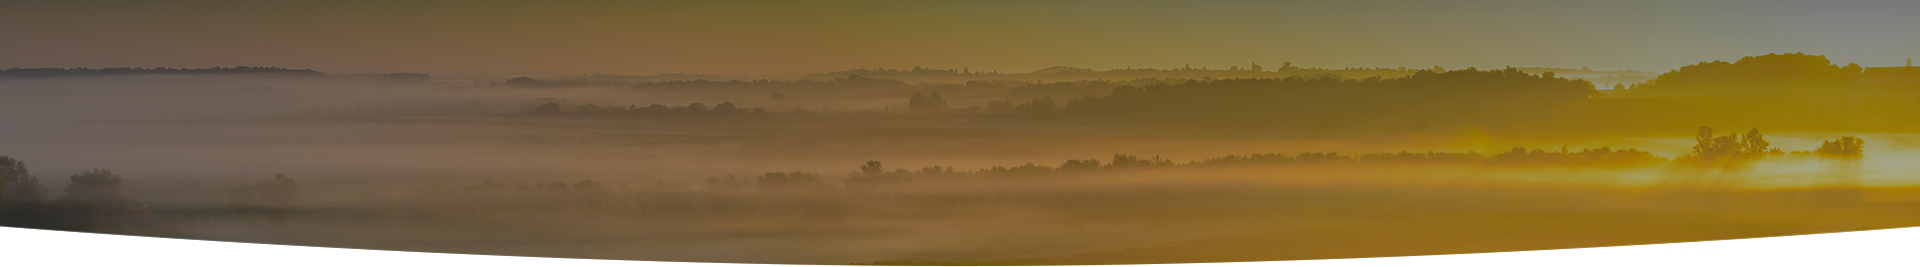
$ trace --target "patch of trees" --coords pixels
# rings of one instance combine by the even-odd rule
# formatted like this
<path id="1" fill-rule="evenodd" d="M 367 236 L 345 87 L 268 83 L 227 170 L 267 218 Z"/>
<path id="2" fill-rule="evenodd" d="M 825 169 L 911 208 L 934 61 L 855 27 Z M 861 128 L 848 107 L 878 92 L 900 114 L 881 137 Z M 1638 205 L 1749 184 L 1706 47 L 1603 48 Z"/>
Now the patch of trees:
<path id="1" fill-rule="evenodd" d="M 1770 148 L 1770 144 L 1760 133 L 1757 128 L 1752 129 L 1745 134 L 1729 134 L 1722 136 L 1714 137 L 1712 128 L 1702 126 L 1699 131 L 1696 138 L 1696 145 L 1692 147 L 1692 154 L 1680 158 L 1684 161 L 1703 166 L 1717 166 L 1736 165 L 1740 163 L 1765 158 L 1769 156 L 1786 154 L 1778 149 Z"/>
<path id="2" fill-rule="evenodd" d="M 929 95 L 924 95 L 916 91 L 909 99 L 909 111 L 919 113 L 931 113 L 943 111 L 947 109 L 947 101 L 939 92 L 934 92 Z"/>
<path id="3" fill-rule="evenodd" d="M 9 202 L 27 200 L 37 201 L 46 197 L 46 193 L 43 186 L 39 184 L 38 178 L 30 173 L 27 169 L 24 162 L 8 157 L 0 156 L 0 199 Z"/>
<path id="4" fill-rule="evenodd" d="M 1627 87 L 1625 92 L 1635 96 L 1704 96 L 1727 97 L 1771 96 L 1819 88 L 1831 88 L 1856 82 L 1861 78 L 1865 68 L 1855 64 L 1840 66 L 1834 64 L 1824 56 L 1799 53 L 1788 53 L 1744 57 L 1734 62 L 1712 61 L 1689 65 L 1660 75 L 1652 80 Z"/>
<path id="5" fill-rule="evenodd" d="M 0 226 L 72 231 L 123 233 L 152 233 L 169 229 L 180 224 L 191 223 L 191 219 L 162 216 L 151 211 L 142 203 L 129 198 L 122 192 L 124 177 L 104 169 L 87 170 L 69 177 L 70 184 L 57 196 L 50 195 L 36 177 L 29 173 L 24 162 L 0 155 Z M 242 213 L 263 213 L 282 221 L 293 210 L 302 197 L 298 182 L 277 173 L 275 178 L 232 189 L 229 200 L 234 201 L 236 211 Z"/>
<path id="6" fill-rule="evenodd" d="M 1745 133 L 1715 136 L 1711 127 L 1699 127 L 1691 154 L 1680 157 L 1677 161 L 1694 166 L 1735 168 L 1755 161 L 1773 157 L 1808 155 L 1815 155 L 1827 158 L 1852 159 L 1863 157 L 1864 153 L 1861 147 L 1865 141 L 1851 136 L 1843 136 L 1838 139 L 1823 142 L 1822 146 L 1812 151 L 1786 151 L 1772 147 L 1756 127 Z"/>
<path id="7" fill-rule="evenodd" d="M 293 69 L 277 67 L 264 67 L 237 66 L 233 67 L 179 68 L 157 67 L 153 68 L 123 67 L 92 69 L 94 68 L 12 68 L 0 70 L 0 79 L 73 77 L 124 75 L 189 75 L 212 74 L 261 74 L 307 76 L 322 76 L 326 74 L 310 69 Z"/>
<path id="8" fill-rule="evenodd" d="M 9 157 L 0 156 L 0 175 L 5 175 L 5 189 L 0 197 L 0 226 L 76 231 L 122 232 L 155 225 L 158 221 L 155 215 L 136 202 L 126 198 L 120 191 L 122 177 L 104 169 L 87 170 L 69 177 L 70 183 L 59 197 L 49 196 L 44 188 L 33 175 L 28 172 L 23 162 Z"/>
<path id="9" fill-rule="evenodd" d="M 1728 122 L 1764 123 L 1804 129 L 1862 131 L 1906 130 L 1920 113 L 1920 90 L 1914 90 L 1920 83 L 1920 72 L 1874 71 L 1855 64 L 1836 65 L 1824 56 L 1790 53 L 1744 57 L 1734 62 L 1714 61 L 1685 66 L 1658 76 L 1654 79 L 1611 94 L 1613 100 L 1668 104 L 1614 110 L 1618 112 L 1661 114 L 1665 116 Z"/>
<path id="10" fill-rule="evenodd" d="M 1864 140 L 1850 136 L 1843 136 L 1835 140 L 1824 141 L 1820 147 L 1812 153 L 1827 157 L 1840 158 L 1859 158 L 1864 156 L 1863 148 Z"/>

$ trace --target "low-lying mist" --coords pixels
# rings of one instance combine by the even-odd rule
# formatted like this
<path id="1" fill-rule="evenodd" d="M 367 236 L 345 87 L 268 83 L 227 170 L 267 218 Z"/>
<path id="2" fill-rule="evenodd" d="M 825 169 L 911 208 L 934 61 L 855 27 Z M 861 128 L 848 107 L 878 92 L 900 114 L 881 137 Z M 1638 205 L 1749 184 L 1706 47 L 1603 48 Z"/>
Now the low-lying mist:
<path id="1" fill-rule="evenodd" d="M 1754 186 L 1713 182 L 1765 175 L 1665 166 L 1616 168 L 1573 166 L 1500 166 L 1418 163 L 1374 163 L 1362 165 L 1299 165 L 1137 168 L 963 175 L 934 170 L 890 180 L 856 171 L 840 186 L 825 183 L 839 174 L 775 173 L 692 182 L 513 179 L 418 184 L 301 180 L 308 202 L 285 219 L 231 210 L 223 188 L 174 194 L 210 194 L 172 208 L 195 221 L 166 228 L 163 235 L 207 239 L 322 246 L 509 255 L 650 260 L 777 263 L 837 263 L 919 261 L 962 263 L 990 260 L 1016 262 L 1117 263 L 1295 259 L 1459 253 L 1691 241 L 1900 227 L 1920 219 L 1912 215 L 1915 189 L 1904 187 L 1865 187 L 1821 177 L 1846 176 L 1849 170 L 1833 170 L 1798 178 L 1801 186 Z M 1217 238 L 1246 239 L 1264 236 L 1259 242 L 1285 244 L 1379 242 L 1380 247 L 1350 247 L 1332 254 L 1236 252 L 1168 255 L 1162 258 L 1055 258 L 1079 252 L 1205 246 Z M 1500 233 L 1513 238 L 1479 246 L 1451 247 L 1443 244 L 1484 241 L 1484 237 L 1469 233 Z M 1406 236 L 1371 236 L 1381 230 Z M 1613 221 L 1621 224 L 1595 226 L 1594 221 Z"/>
<path id="2" fill-rule="evenodd" d="M 490 81 L 391 82 L 327 77 L 157 76 L 0 80 L 0 156 L 6 156 L 8 226 L 279 244 L 503 255 L 712 262 L 837 264 L 1104 264 L 1306 259 L 1441 254 L 1644 244 L 1834 232 L 1920 225 L 1920 183 L 1907 163 L 1920 158 L 1920 136 L 1899 131 L 1835 131 L 1825 128 L 1751 129 L 1752 125 L 1717 125 L 1734 135 L 1688 128 L 1555 134 L 1574 131 L 1473 117 L 1421 120 L 1406 127 L 1334 120 L 1300 126 L 1227 114 L 1196 119 L 1215 124 L 1156 123 L 1120 115 L 1153 113 L 1118 104 L 1104 107 L 1113 114 L 1046 113 L 1038 99 L 997 102 L 1006 112 L 960 109 L 990 98 L 949 91 L 936 109 L 909 90 L 783 101 L 749 89 L 708 91 L 614 86 L 510 86 Z M 25 202 L 20 181 L 35 179 L 44 192 Z M 1244 81 L 1308 86 L 1317 81 Z M 1551 76 L 1500 75 L 1513 79 L 1552 80 Z M 994 90 L 1043 92 L 1019 84 Z M 724 102 L 732 113 L 711 111 Z"/>

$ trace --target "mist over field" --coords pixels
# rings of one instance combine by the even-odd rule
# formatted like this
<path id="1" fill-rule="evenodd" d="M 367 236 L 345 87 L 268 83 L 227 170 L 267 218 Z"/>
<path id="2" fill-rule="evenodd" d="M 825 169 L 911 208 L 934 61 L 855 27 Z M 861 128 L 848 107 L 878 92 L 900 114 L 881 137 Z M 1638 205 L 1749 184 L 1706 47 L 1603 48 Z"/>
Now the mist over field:
<path id="1" fill-rule="evenodd" d="M 1920 179 L 1908 162 L 1920 157 L 1914 124 L 1920 70 L 1835 64 L 1816 54 L 1770 54 L 1726 62 L 1705 62 L 1607 89 L 1586 78 L 1555 73 L 1642 73 L 1559 69 L 1324 69 L 1299 66 L 1114 70 L 1047 69 L 1028 73 L 974 73 L 970 70 L 848 70 L 774 81 L 691 75 L 463 76 L 443 78 L 426 74 L 331 74 L 274 68 L 187 70 L 9 70 L 0 84 L 7 226 L 260 243 L 501 255 L 741 263 L 939 265 L 1169 263 L 1425 255 L 1664 243 L 1908 227 L 1920 222 Z"/>
<path id="2" fill-rule="evenodd" d="M 1920 69 L 1912 66 L 1920 2 L 1864 0 L 1810 2 L 1514 1 L 641 1 L 345 1 L 0 2 L 0 167 L 0 227 L 267 244 L 494 255 L 686 262 L 865 265 L 1078 265 L 1300 260 L 1564 249 L 1798 235 L 1920 226 L 1920 136 Z M 8 244 L 38 249 L 43 243 L 7 239 Z"/>

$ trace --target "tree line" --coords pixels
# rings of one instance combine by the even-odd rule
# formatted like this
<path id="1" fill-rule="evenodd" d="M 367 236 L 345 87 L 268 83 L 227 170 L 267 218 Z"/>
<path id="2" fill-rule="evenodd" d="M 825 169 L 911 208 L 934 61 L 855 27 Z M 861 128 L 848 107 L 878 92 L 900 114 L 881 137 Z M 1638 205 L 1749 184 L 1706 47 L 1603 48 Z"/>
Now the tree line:
<path id="1" fill-rule="evenodd" d="M 233 67 L 180 68 L 156 67 L 152 68 L 130 67 L 118 67 L 94 69 L 90 68 L 16 68 L 0 69 L 0 79 L 44 78 L 59 77 L 74 77 L 147 74 L 170 75 L 197 74 L 269 74 L 307 76 L 322 76 L 326 74 L 310 69 L 294 69 L 278 67 L 267 67 L 235 66 Z"/>
<path id="2" fill-rule="evenodd" d="M 952 92 L 965 92 L 969 89 L 939 90 L 933 85 L 912 86 L 896 80 L 880 80 L 855 76 L 831 81 L 673 81 L 649 83 L 648 87 L 690 86 L 715 93 L 730 90 L 756 91 L 755 87 L 782 88 L 811 83 L 870 83 L 885 94 L 905 96 L 907 111 L 918 113 L 972 113 L 1038 116 L 1095 117 L 1138 123 L 1166 122 L 1170 121 L 1232 123 L 1264 119 L 1332 121 L 1336 123 L 1360 120 L 1403 120 L 1409 117 L 1428 118 L 1486 118 L 1513 115 L 1515 110 L 1542 109 L 1586 99 L 1595 93 L 1592 84 L 1583 80 L 1560 78 L 1551 73 L 1530 75 L 1513 68 L 1499 70 L 1419 70 L 1406 77 L 1350 79 L 1335 75 L 1301 76 L 1266 79 L 1186 80 L 1149 80 L 1126 82 L 1086 81 L 1026 84 L 1017 87 L 996 89 L 1011 92 L 1033 91 L 1036 98 L 1016 100 L 1010 97 L 987 101 L 983 106 L 954 108 Z M 1089 89 L 1112 88 L 1105 96 L 1082 94 L 1077 98 L 1059 99 L 1047 94 L 1071 94 Z M 791 91 L 772 93 L 774 101 L 790 100 L 800 94 Z M 991 87 L 1000 85 L 969 82 L 967 86 Z M 654 110 L 675 109 L 669 106 L 649 107 Z M 557 113 L 560 108 L 541 109 Z M 641 108 L 629 105 L 628 111 Z"/>
<path id="3" fill-rule="evenodd" d="M 1501 70 L 1480 71 L 1471 69 L 1446 71 L 1421 70 L 1410 76 L 1397 78 L 1370 77 L 1363 79 L 1345 79 L 1335 76 L 1297 76 L 1275 79 L 1232 79 L 1138 86 L 1121 86 L 1105 97 L 1084 97 L 1067 101 L 1062 107 L 1068 112 L 1093 116 L 1148 117 L 1207 117 L 1264 118 L 1293 116 L 1386 117 L 1473 115 L 1550 106 L 1584 99 L 1595 93 L 1592 83 L 1583 80 L 1560 78 L 1551 73 L 1531 75 L 1512 68 Z"/>
<path id="4" fill-rule="evenodd" d="M 1550 71 L 1535 73 L 1516 68 L 1447 70 L 1442 68 L 1408 70 L 1406 75 L 1359 78 L 1331 74 L 1297 75 L 1273 78 L 1112 80 L 1087 80 L 1064 82 L 1004 82 L 970 81 L 963 84 L 909 84 L 903 81 L 853 75 L 830 81 L 676 81 L 634 86 L 658 89 L 673 88 L 718 92 L 737 90 L 788 100 L 844 93 L 866 97 L 904 98 L 907 110 L 920 113 L 1016 114 L 1010 118 L 1051 118 L 1061 122 L 1112 123 L 1186 127 L 1287 129 L 1303 132 L 1413 132 L 1474 126 L 1505 131 L 1550 131 L 1575 132 L 1601 125 L 1627 125 L 1618 130 L 1653 132 L 1687 125 L 1694 121 L 1715 121 L 1802 130 L 1847 131 L 1896 129 L 1920 119 L 1920 91 L 1913 90 L 1918 72 L 1875 71 L 1853 64 L 1835 65 L 1822 56 L 1793 53 L 1746 57 L 1733 62 L 1713 61 L 1682 67 L 1642 84 L 1601 91 L 1588 81 L 1560 76 Z M 859 90 L 842 84 L 873 84 Z M 942 94 L 937 102 L 927 92 Z M 802 84 L 836 84 L 811 87 Z"/>
<path id="5" fill-rule="evenodd" d="M 1835 65 L 1822 56 L 1792 53 L 1746 57 L 1734 62 L 1713 61 L 1682 67 L 1642 84 L 1601 92 L 1588 81 L 1557 76 L 1554 72 L 1529 73 L 1516 68 L 1447 70 L 1439 68 L 1415 71 L 1405 77 L 1372 77 L 1357 79 L 1328 75 L 1277 78 L 1203 79 L 1140 85 L 1115 85 L 1111 93 L 1066 99 L 1043 97 L 989 102 L 985 109 L 991 113 L 1013 113 L 1071 121 L 1172 126 L 1280 128 L 1320 132 L 1363 130 L 1375 132 L 1417 131 L 1472 126 L 1534 131 L 1575 131 L 1599 125 L 1627 125 L 1616 130 L 1652 131 L 1684 126 L 1686 121 L 1718 121 L 1805 130 L 1850 131 L 1904 129 L 1920 119 L 1920 75 L 1912 71 L 1873 71 L 1855 64 Z"/>
<path id="6" fill-rule="evenodd" d="M 653 90 L 693 90 L 714 94 L 769 94 L 774 101 L 791 100 L 804 95 L 878 95 L 905 96 L 907 111 L 922 113 L 1051 114 L 1058 114 L 1150 120 L 1154 119 L 1187 121 L 1231 118 L 1316 117 L 1340 119 L 1361 116 L 1386 119 L 1411 113 L 1423 116 L 1505 114 L 1514 109 L 1539 108 L 1584 99 L 1596 92 L 1589 81 L 1556 77 L 1552 72 L 1532 76 L 1514 68 L 1485 71 L 1471 69 L 1450 71 L 1432 69 L 1411 71 L 1407 77 L 1351 79 L 1332 74 L 1253 79 L 1155 79 L 1124 81 L 1097 80 L 1043 83 L 996 83 L 988 81 L 975 81 L 954 85 L 927 84 L 913 85 L 897 80 L 875 79 L 855 75 L 827 81 L 798 80 L 792 81 L 753 80 L 639 82 L 631 87 Z M 956 91 L 971 95 L 970 99 L 991 99 L 982 106 L 959 108 L 951 105 Z M 522 83 L 551 84 L 555 82 L 534 80 Z M 981 95 L 982 90 L 998 92 Z"/>
<path id="7" fill-rule="evenodd" d="M 806 75 L 801 79 L 829 79 L 851 75 L 923 82 L 959 82 L 981 80 L 1012 80 L 1025 81 L 1046 80 L 1057 81 L 1080 80 L 1130 80 L 1146 78 L 1173 79 L 1251 78 L 1281 78 L 1298 75 L 1319 75 L 1326 74 L 1357 77 L 1380 76 L 1395 77 L 1409 75 L 1418 70 L 1403 67 L 1389 68 L 1317 68 L 1296 66 L 1289 62 L 1282 62 L 1278 67 L 1269 67 L 1254 63 L 1242 66 L 1206 67 L 1185 66 L 1170 68 L 1138 68 L 1132 67 L 1102 70 L 1063 66 L 1055 66 L 1027 72 L 1007 73 L 989 70 L 977 71 L 966 68 L 932 68 L 916 66 L 908 69 L 862 68 Z"/>

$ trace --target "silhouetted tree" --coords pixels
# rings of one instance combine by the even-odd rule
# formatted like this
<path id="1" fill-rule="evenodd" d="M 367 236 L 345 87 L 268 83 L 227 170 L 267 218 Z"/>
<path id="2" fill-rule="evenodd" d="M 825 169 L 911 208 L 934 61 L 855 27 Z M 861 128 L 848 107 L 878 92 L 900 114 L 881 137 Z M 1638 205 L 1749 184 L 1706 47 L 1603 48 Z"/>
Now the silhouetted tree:
<path id="1" fill-rule="evenodd" d="M 539 105 L 534 111 L 534 113 L 539 114 L 557 114 L 560 109 L 560 105 L 554 102 L 549 102 Z"/>
<path id="2" fill-rule="evenodd" d="M 38 183 L 38 179 L 29 172 L 23 162 L 6 156 L 0 156 L 0 201 L 10 202 L 14 201 L 35 202 L 44 201 L 45 195 L 44 188 Z"/>
<path id="3" fill-rule="evenodd" d="M 94 169 L 70 176 L 70 183 L 66 189 L 66 193 L 56 202 L 58 215 L 61 219 L 58 227 L 66 229 L 93 231 L 98 230 L 135 228 L 151 222 L 155 217 L 152 213 L 136 206 L 119 192 L 123 178 L 105 169 Z"/>
<path id="4" fill-rule="evenodd" d="M 878 174 L 884 172 L 884 168 L 881 162 L 876 160 L 871 160 L 859 167 L 861 173 L 868 174 Z"/>
<path id="5" fill-rule="evenodd" d="M 938 92 L 934 92 L 930 94 L 927 100 L 927 109 L 934 111 L 940 111 L 946 109 L 948 105 L 948 103 L 944 96 L 943 96 Z"/>
<path id="6" fill-rule="evenodd" d="M 731 102 L 724 102 L 713 107 L 712 113 L 718 115 L 734 115 L 742 113 L 740 109 Z"/>
<path id="7" fill-rule="evenodd" d="M 1715 137 L 1711 128 L 1702 126 L 1696 136 L 1696 144 L 1693 148 L 1693 154 L 1687 155 L 1680 158 L 1681 161 L 1690 162 L 1696 165 L 1707 166 L 1738 167 L 1749 161 L 1757 160 L 1779 152 L 1778 149 L 1771 149 L 1769 144 L 1755 127 L 1745 134 L 1731 134 Z"/>
<path id="8" fill-rule="evenodd" d="M 120 192 L 121 177 L 103 169 L 93 169 L 69 177 L 71 182 L 67 187 L 63 199 L 69 201 L 93 203 L 99 203 L 121 201 L 123 197 Z"/>
<path id="9" fill-rule="evenodd" d="M 1099 170 L 1103 165 L 1096 159 L 1079 160 L 1077 159 L 1069 159 L 1056 169 L 1057 171 L 1066 172 L 1088 171 Z"/>
<path id="10" fill-rule="evenodd" d="M 947 101 L 940 93 L 935 92 L 928 96 L 924 96 L 916 91 L 909 99 L 909 110 L 913 112 L 939 112 L 945 110 L 947 106 Z"/>
<path id="11" fill-rule="evenodd" d="M 696 102 L 685 106 L 685 110 L 686 114 L 682 114 L 685 115 L 694 116 L 707 114 L 709 112 L 709 108 L 705 104 Z"/>
<path id="12" fill-rule="evenodd" d="M 1743 136 L 1742 145 L 1742 152 L 1746 155 L 1754 157 L 1764 156 L 1769 150 L 1770 143 L 1762 138 L 1763 137 L 1756 127 L 1756 128 L 1749 129 L 1751 130 Z"/>
<path id="13" fill-rule="evenodd" d="M 1858 158 L 1864 155 L 1863 149 L 1864 141 L 1858 138 L 1850 136 L 1843 136 L 1838 139 L 1829 141 L 1824 141 L 1820 147 L 1815 152 L 1823 157 L 1846 158 Z"/>
<path id="14" fill-rule="evenodd" d="M 0 183 L 5 184 L 0 189 L 0 226 L 26 227 L 33 228 L 55 228 L 52 224 L 54 215 L 46 203 L 46 193 L 44 188 L 39 182 L 37 178 L 30 174 L 23 162 L 6 156 L 0 156 Z"/>

